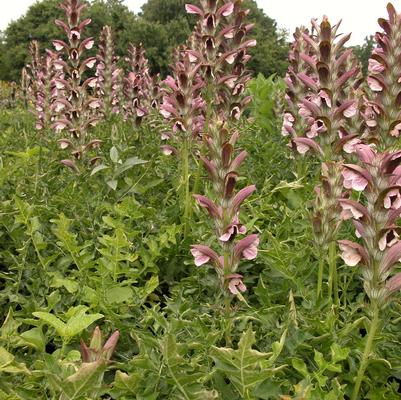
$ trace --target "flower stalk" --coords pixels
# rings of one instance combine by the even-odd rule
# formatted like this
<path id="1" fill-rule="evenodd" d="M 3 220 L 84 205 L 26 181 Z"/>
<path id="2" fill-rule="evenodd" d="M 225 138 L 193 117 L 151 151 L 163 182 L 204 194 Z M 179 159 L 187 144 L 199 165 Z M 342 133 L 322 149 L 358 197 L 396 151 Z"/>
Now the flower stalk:
<path id="1" fill-rule="evenodd" d="M 341 222 L 340 211 L 337 200 L 341 197 L 343 192 L 341 170 L 344 153 L 353 153 L 354 145 L 360 142 L 354 120 L 358 120 L 358 100 L 356 90 L 361 82 L 358 80 L 359 66 L 349 49 L 344 48 L 351 35 L 338 35 L 339 24 L 331 25 L 326 16 L 320 23 L 313 19 L 311 33 L 303 28 L 297 30 L 290 54 L 290 65 L 286 78 L 288 108 L 284 115 L 282 134 L 290 137 L 292 148 L 302 155 L 312 151 L 321 162 L 321 171 L 320 184 L 315 190 L 316 194 L 312 221 L 315 244 L 320 259 L 324 253 L 329 270 L 329 299 L 333 299 L 338 305 L 338 290 L 336 257 L 333 251 L 336 237 Z M 322 295 L 323 277 L 322 264 L 319 260 L 317 291 L 317 299 Z"/>
<path id="2" fill-rule="evenodd" d="M 96 57 L 90 57 L 83 59 L 85 52 L 94 46 L 94 38 L 82 38 L 86 26 L 90 24 L 92 20 L 80 18 L 86 6 L 79 0 L 65 0 L 59 6 L 65 11 L 66 21 L 56 20 L 55 22 L 65 33 L 68 41 L 53 40 L 53 44 L 57 52 L 59 59 L 54 62 L 55 69 L 64 75 L 55 80 L 57 88 L 62 91 L 63 95 L 58 97 L 53 104 L 53 110 L 59 114 L 53 125 L 57 133 L 66 130 L 71 135 L 58 141 L 61 149 L 69 149 L 71 157 L 60 162 L 77 173 L 81 172 L 81 164 L 87 160 L 89 154 L 102 143 L 99 139 L 88 140 L 90 127 L 96 125 L 100 118 L 99 111 L 101 104 L 100 100 L 92 95 L 90 90 L 95 90 L 97 82 L 97 78 L 93 76 L 83 80 L 85 71 L 94 68 L 96 64 Z M 97 155 L 89 159 L 89 165 L 93 165 L 100 159 Z"/>
<path id="3" fill-rule="evenodd" d="M 234 193 L 239 175 L 239 169 L 247 154 L 244 150 L 236 154 L 235 146 L 240 134 L 231 128 L 239 118 L 250 98 L 244 96 L 245 84 L 250 78 L 245 66 L 249 59 L 247 48 L 256 45 L 256 40 L 246 38 L 253 25 L 244 23 L 249 10 L 242 9 L 241 2 L 207 1 L 203 0 L 200 7 L 188 4 L 186 6 L 187 12 L 198 16 L 198 23 L 192 39 L 192 48 L 188 51 L 190 62 L 197 66 L 204 82 L 203 92 L 207 103 L 204 127 L 202 137 L 206 152 L 202 152 L 200 158 L 207 171 L 211 182 L 210 197 L 197 194 L 194 196 L 199 206 L 206 209 L 213 222 L 220 249 L 219 254 L 206 245 L 193 245 L 191 251 L 195 259 L 195 265 L 211 264 L 218 275 L 225 305 L 225 311 L 227 320 L 226 341 L 230 344 L 231 295 L 240 296 L 246 289 L 242 275 L 237 272 L 241 259 L 253 260 L 257 255 L 259 240 L 258 234 L 251 234 L 237 241 L 237 237 L 246 233 L 246 227 L 240 223 L 240 206 L 256 189 L 255 185 L 250 185 Z"/>

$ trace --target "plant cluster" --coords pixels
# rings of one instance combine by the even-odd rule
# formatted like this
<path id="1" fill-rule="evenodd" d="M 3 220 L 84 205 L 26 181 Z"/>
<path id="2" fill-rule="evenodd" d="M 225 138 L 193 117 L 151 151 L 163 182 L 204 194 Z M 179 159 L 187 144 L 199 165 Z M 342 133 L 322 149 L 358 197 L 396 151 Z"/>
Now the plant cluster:
<path id="1" fill-rule="evenodd" d="M 185 45 L 175 48 L 169 74 L 162 82 L 150 73 L 144 45 L 131 43 L 127 58 L 118 58 L 112 29 L 105 25 L 98 43 L 86 35 L 91 23 L 80 0 L 63 0 L 64 20 L 56 20 L 68 39 L 52 41 L 57 51 L 41 55 L 37 41 L 31 44 L 32 60 L 23 72 L 17 100 L 0 106 L 0 187 L 0 311 L 0 399 L 142 399 L 317 400 L 398 399 L 400 395 L 400 342 L 401 237 L 401 151 L 399 147 L 400 47 L 401 17 L 390 4 L 387 19 L 378 20 L 384 31 L 377 34 L 366 80 L 345 36 L 324 17 L 296 30 L 289 54 L 289 67 L 286 79 L 253 77 L 249 67 L 255 43 L 251 18 L 252 3 L 240 0 L 201 0 L 195 4 L 181 4 L 196 24 Z M 71 154 L 61 165 L 59 147 Z"/>

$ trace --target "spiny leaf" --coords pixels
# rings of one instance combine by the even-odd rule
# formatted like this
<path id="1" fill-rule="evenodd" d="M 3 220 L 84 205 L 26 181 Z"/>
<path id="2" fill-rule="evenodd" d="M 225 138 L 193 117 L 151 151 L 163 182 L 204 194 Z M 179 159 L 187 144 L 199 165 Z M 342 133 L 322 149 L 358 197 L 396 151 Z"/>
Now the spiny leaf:
<path id="1" fill-rule="evenodd" d="M 204 381 L 207 380 L 207 376 L 201 371 L 193 368 L 181 355 L 173 334 L 168 334 L 165 338 L 162 344 L 162 349 L 164 362 L 167 368 L 167 374 L 176 388 L 173 398 L 179 400 L 207 400 L 218 399 L 216 391 L 208 391 L 203 386 Z"/>
<path id="2" fill-rule="evenodd" d="M 212 346 L 211 355 L 215 363 L 217 370 L 223 373 L 231 382 L 244 399 L 251 399 L 252 391 L 262 382 L 280 368 L 273 369 L 267 366 L 271 365 L 270 359 L 274 360 L 282 349 L 282 345 L 276 347 L 277 353 L 262 353 L 251 348 L 256 343 L 255 334 L 252 329 L 252 325 L 250 325 L 245 333 L 244 332 L 239 342 L 237 351 L 231 348 L 219 348 Z"/>

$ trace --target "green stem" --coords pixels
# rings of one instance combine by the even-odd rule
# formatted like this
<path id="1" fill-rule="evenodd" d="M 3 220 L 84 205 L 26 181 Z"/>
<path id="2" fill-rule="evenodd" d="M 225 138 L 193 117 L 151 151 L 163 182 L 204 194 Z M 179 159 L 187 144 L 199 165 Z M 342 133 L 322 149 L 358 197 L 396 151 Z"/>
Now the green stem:
<path id="1" fill-rule="evenodd" d="M 372 350 L 373 350 L 374 338 L 380 322 L 379 315 L 379 309 L 376 303 L 372 303 L 373 309 L 373 318 L 372 318 L 364 351 L 355 382 L 355 384 L 351 398 L 351 400 L 357 400 L 359 396 L 359 392 L 362 381 L 367 367 L 369 363 L 369 357 Z"/>
<path id="2" fill-rule="evenodd" d="M 232 344 L 231 335 L 232 320 L 231 315 L 231 296 L 227 294 L 225 296 L 225 315 L 226 319 L 225 324 L 226 324 L 225 331 L 225 336 L 226 346 L 230 348 Z"/>
<path id="3" fill-rule="evenodd" d="M 184 204 L 184 213 L 183 217 L 184 227 L 184 241 L 188 235 L 189 225 L 189 221 L 191 208 L 191 203 L 189 183 L 189 140 L 185 139 L 183 144 L 182 153 L 182 186 L 183 190 L 182 191 L 183 195 L 181 200 Z"/>
<path id="4" fill-rule="evenodd" d="M 321 297 L 322 291 L 323 275 L 323 271 L 325 262 L 325 258 L 323 252 L 320 252 L 319 258 L 318 275 L 317 288 L 317 292 L 316 294 L 317 300 Z"/>
<path id="5" fill-rule="evenodd" d="M 296 162 L 297 178 L 298 180 L 302 178 L 303 180 L 305 173 L 305 160 L 304 158 L 300 156 L 296 156 Z"/>
<path id="6" fill-rule="evenodd" d="M 334 304 L 339 305 L 338 287 L 337 270 L 337 255 L 336 242 L 332 241 L 329 245 L 328 254 L 329 275 L 328 290 L 328 296 L 330 300 L 334 296 Z"/>

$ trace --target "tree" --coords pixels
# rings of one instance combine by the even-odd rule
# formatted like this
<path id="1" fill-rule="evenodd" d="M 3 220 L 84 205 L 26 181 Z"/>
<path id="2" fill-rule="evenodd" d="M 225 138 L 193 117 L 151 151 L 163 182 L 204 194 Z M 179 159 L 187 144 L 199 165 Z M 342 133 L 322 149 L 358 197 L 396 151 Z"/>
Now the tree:
<path id="1" fill-rule="evenodd" d="M 257 40 L 257 45 L 249 51 L 252 56 L 248 66 L 255 74 L 262 73 L 266 78 L 274 73 L 280 76 L 284 76 L 288 65 L 287 59 L 289 49 L 286 32 L 278 30 L 275 20 L 267 16 L 262 9 L 258 8 L 255 0 L 244 0 L 244 8 L 250 8 L 249 21 L 255 24 L 251 34 Z"/>
<path id="2" fill-rule="evenodd" d="M 47 48 L 52 48 L 52 40 L 59 38 L 61 34 L 60 29 L 54 23 L 55 18 L 63 18 L 63 12 L 58 6 L 60 0 L 45 0 L 34 4 L 28 9 L 26 14 L 17 20 L 10 23 L 4 33 L 2 51 L 0 54 L 0 80 L 18 80 L 22 68 L 29 60 L 28 46 L 31 40 L 37 40 L 40 44 L 42 52 Z M 92 19 L 92 23 L 88 26 L 87 31 L 88 36 L 93 36 L 97 40 L 104 25 L 110 25 L 116 33 L 117 54 L 124 55 L 128 42 L 126 35 L 128 28 L 136 23 L 136 16 L 124 5 L 122 0 L 94 0 L 85 12 L 86 15 Z"/>

